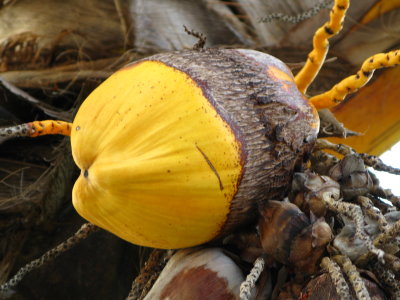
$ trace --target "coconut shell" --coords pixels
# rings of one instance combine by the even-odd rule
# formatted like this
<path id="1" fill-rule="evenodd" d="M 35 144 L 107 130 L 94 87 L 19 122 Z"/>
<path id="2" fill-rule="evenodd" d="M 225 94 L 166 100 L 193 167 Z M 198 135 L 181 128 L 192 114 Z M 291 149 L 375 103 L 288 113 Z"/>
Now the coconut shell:
<path id="1" fill-rule="evenodd" d="M 91 94 L 81 106 L 73 123 L 71 138 L 73 156 L 81 171 L 73 192 L 73 203 L 78 212 L 89 221 L 135 244 L 159 248 L 178 248 L 198 245 L 225 235 L 240 225 L 250 222 L 256 211 L 256 203 L 285 196 L 295 165 L 299 165 L 312 146 L 317 134 L 319 122 L 317 113 L 297 89 L 289 69 L 279 60 L 266 54 L 251 50 L 210 49 L 198 51 L 185 51 L 159 54 L 131 64 L 115 73 Z"/>
<path id="2" fill-rule="evenodd" d="M 218 248 L 212 248 L 208 249 L 189 249 L 181 250 L 172 257 L 147 295 L 145 299 L 164 299 L 179 300 L 190 299 L 194 300 L 199 299 L 239 299 L 239 289 L 241 282 L 245 280 L 242 272 L 236 264 Z"/>

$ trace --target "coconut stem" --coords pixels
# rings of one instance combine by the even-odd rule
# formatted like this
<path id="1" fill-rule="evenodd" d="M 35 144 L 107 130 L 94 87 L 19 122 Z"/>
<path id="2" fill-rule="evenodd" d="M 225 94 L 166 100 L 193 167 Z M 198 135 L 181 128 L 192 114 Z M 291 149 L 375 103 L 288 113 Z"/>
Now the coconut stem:
<path id="1" fill-rule="evenodd" d="M 374 271 L 375 270 L 374 274 L 376 274 L 379 279 L 388 287 L 392 297 L 392 299 L 400 299 L 400 283 L 396 278 L 395 274 L 390 270 L 378 262 L 377 261 L 373 267 Z"/>
<path id="2" fill-rule="evenodd" d="M 334 151 L 345 156 L 352 154 L 356 154 L 363 160 L 366 165 L 375 169 L 375 170 L 382 171 L 396 175 L 400 175 L 400 169 L 389 166 L 383 163 L 383 162 L 380 158 L 376 156 L 363 153 L 359 154 L 353 149 L 349 146 L 344 144 L 336 144 L 332 143 L 327 140 L 323 139 L 318 139 L 315 144 L 314 151 L 320 150 L 327 149 Z"/>
<path id="3" fill-rule="evenodd" d="M 356 200 L 360 205 L 365 214 L 377 221 L 378 224 L 381 231 L 385 232 L 388 228 L 388 223 L 381 211 L 375 208 L 372 201 L 368 197 L 362 196 L 358 196 Z"/>
<path id="4" fill-rule="evenodd" d="M 264 23 L 268 23 L 273 21 L 276 20 L 288 23 L 296 24 L 311 18 L 312 17 L 319 13 L 322 9 L 326 8 L 330 5 L 332 1 L 330 0 L 326 0 L 320 3 L 319 3 L 310 9 L 299 14 L 295 15 L 288 15 L 280 13 L 272 13 L 260 19 L 260 22 Z"/>
<path id="5" fill-rule="evenodd" d="M 31 122 L 9 127 L 0 128 L 0 137 L 16 137 L 20 136 L 31 137 L 35 137 L 45 135 L 59 134 L 61 135 L 70 136 L 72 124 L 71 123 L 57 120 L 46 120 L 42 121 L 37 121 Z"/>
<path id="6" fill-rule="evenodd" d="M 354 266 L 349 258 L 343 255 L 338 255 L 334 257 L 333 258 L 342 268 L 352 286 L 354 291 L 355 291 L 357 299 L 362 300 L 370 300 L 371 298 L 365 285 L 363 280 L 360 275 L 355 266 Z"/>
<path id="7" fill-rule="evenodd" d="M 263 270 L 265 265 L 265 261 L 263 257 L 260 257 L 255 260 L 254 265 L 250 272 L 247 276 L 244 282 L 241 283 L 240 288 L 240 300 L 246 300 L 250 299 L 251 295 L 251 292 L 255 285 L 260 275 Z"/>
<path id="8" fill-rule="evenodd" d="M 364 229 L 364 219 L 361 208 L 357 205 L 351 203 L 334 200 L 329 194 L 330 193 L 325 193 L 321 199 L 327 204 L 329 209 L 347 217 L 351 219 L 354 223 L 356 230 L 355 234 L 359 239 L 363 240 L 370 253 L 374 254 L 380 262 L 384 263 L 384 259 L 385 253 L 383 250 L 377 248 L 372 242 L 370 238 Z"/>
<path id="9" fill-rule="evenodd" d="M 337 263 L 336 263 L 329 258 L 328 257 L 324 257 L 321 263 L 321 267 L 326 270 L 329 274 L 336 289 L 336 291 L 339 296 L 341 300 L 351 300 L 352 298 L 350 293 L 350 289 Z"/>
<path id="10" fill-rule="evenodd" d="M 365 60 L 361 68 L 356 75 L 349 76 L 338 83 L 330 90 L 324 93 L 315 96 L 309 99 L 310 101 L 317 109 L 328 108 L 335 106 L 339 103 L 344 100 L 347 95 L 355 92 L 366 84 L 371 78 L 375 70 L 378 69 L 395 66 L 400 64 L 400 50 L 394 50 L 386 53 L 379 53 L 372 56 Z"/>
<path id="11" fill-rule="evenodd" d="M 0 292 L 5 292 L 14 287 L 18 285 L 21 280 L 29 273 L 34 270 L 39 268 L 47 263 L 52 261 L 62 253 L 70 249 L 77 244 L 88 237 L 92 233 L 98 230 L 98 227 L 90 223 L 84 223 L 81 227 L 75 234 L 54 248 L 50 250 L 43 255 L 39 258 L 32 261 L 23 267 L 7 282 L 0 286 Z"/>
<path id="12" fill-rule="evenodd" d="M 399 220 L 388 228 L 375 238 L 373 242 L 375 246 L 379 247 L 383 246 L 389 242 L 397 242 L 396 238 L 400 233 L 400 220 Z M 396 243 L 400 245 L 399 241 Z"/>
<path id="13" fill-rule="evenodd" d="M 299 90 L 304 94 L 305 94 L 309 85 L 311 84 L 318 73 L 328 53 L 329 45 L 328 39 L 339 33 L 342 28 L 342 24 L 347 10 L 349 6 L 349 0 L 336 0 L 330 14 L 330 20 L 327 22 L 317 30 L 313 38 L 313 50 L 309 53 L 307 61 L 303 68 L 298 73 L 295 77 L 296 84 Z"/>
<path id="14" fill-rule="evenodd" d="M 135 279 L 132 284 L 129 294 L 125 300 L 139 300 L 145 298 L 145 297 L 157 279 L 159 275 L 175 251 L 171 250 L 154 249 L 151 253 L 146 262 L 140 271 L 139 275 Z"/>

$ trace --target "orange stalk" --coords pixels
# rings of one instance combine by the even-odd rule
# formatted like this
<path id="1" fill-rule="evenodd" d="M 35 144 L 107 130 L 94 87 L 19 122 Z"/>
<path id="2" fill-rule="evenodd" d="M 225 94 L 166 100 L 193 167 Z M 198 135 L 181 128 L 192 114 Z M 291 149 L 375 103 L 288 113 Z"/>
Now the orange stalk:
<path id="1" fill-rule="evenodd" d="M 345 15 L 349 5 L 349 0 L 336 0 L 330 14 L 330 20 L 318 29 L 314 35 L 313 40 L 313 50 L 309 53 L 307 61 L 303 68 L 298 73 L 295 77 L 296 84 L 299 90 L 304 94 L 306 93 L 308 86 L 312 83 L 319 71 L 325 60 L 329 47 L 328 39 L 340 32 Z"/>
<path id="2" fill-rule="evenodd" d="M 389 52 L 376 54 L 365 60 L 357 74 L 347 77 L 334 86 L 331 90 L 316 96 L 309 98 L 310 102 L 318 109 L 333 107 L 343 100 L 347 95 L 355 92 L 369 81 L 372 76 L 374 71 L 381 68 L 395 66 L 400 64 L 400 50 L 396 50 Z"/>
<path id="3" fill-rule="evenodd" d="M 60 134 L 61 135 L 70 136 L 72 123 L 56 120 L 45 120 L 43 121 L 37 121 L 31 122 L 9 127 L 4 128 L 0 128 L 0 136 L 5 137 L 14 137 L 19 136 L 34 137 L 46 135 Z"/>

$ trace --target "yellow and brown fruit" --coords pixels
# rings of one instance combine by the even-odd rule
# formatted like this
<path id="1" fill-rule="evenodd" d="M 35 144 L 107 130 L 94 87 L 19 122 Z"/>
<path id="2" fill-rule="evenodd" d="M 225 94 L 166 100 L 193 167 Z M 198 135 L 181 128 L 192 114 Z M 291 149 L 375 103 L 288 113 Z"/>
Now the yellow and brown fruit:
<path id="1" fill-rule="evenodd" d="M 82 104 L 73 123 L 71 138 L 73 156 L 81 171 L 73 192 L 73 202 L 76 209 L 84 218 L 132 243 L 159 248 L 180 248 L 201 244 L 226 234 L 239 225 L 250 221 L 256 211 L 256 203 L 284 196 L 295 166 L 300 163 L 311 148 L 318 130 L 318 117 L 315 110 L 297 89 L 289 69 L 274 57 L 252 50 L 211 49 L 199 51 L 183 51 L 156 55 L 129 65 L 114 74 L 94 91 Z"/>

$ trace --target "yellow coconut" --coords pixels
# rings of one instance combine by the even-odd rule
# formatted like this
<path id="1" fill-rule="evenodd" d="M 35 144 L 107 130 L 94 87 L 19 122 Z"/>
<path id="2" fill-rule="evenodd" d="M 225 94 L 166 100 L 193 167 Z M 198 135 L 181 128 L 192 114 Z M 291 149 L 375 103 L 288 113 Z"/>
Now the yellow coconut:
<path id="1" fill-rule="evenodd" d="M 96 89 L 82 104 L 73 123 L 71 138 L 73 157 L 81 172 L 73 191 L 73 203 L 78 213 L 91 222 L 135 244 L 160 248 L 179 248 L 201 244 L 214 239 L 232 230 L 239 224 L 251 221 L 257 202 L 284 195 L 295 166 L 310 147 L 317 133 L 318 121 L 315 111 L 296 87 L 290 72 L 284 64 L 271 56 L 250 50 L 205 50 L 160 54 L 132 64 L 118 71 Z"/>

